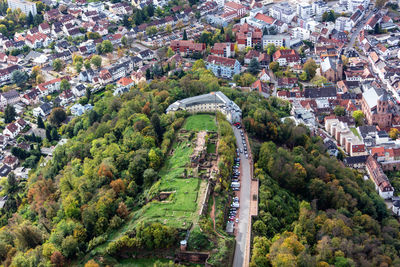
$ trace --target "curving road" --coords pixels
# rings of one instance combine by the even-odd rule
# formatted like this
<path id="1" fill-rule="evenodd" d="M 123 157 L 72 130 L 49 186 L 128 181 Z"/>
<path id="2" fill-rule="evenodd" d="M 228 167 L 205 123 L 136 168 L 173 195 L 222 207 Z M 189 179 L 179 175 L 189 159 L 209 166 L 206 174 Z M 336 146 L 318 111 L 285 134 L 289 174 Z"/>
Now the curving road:
<path id="1" fill-rule="evenodd" d="M 246 158 L 244 154 L 240 154 L 241 164 L 241 187 L 239 199 L 240 201 L 239 218 L 239 222 L 236 226 L 236 243 L 234 259 L 233 263 L 233 267 L 242 267 L 248 265 L 248 256 L 249 251 L 245 251 L 248 249 L 248 244 L 250 236 L 249 233 L 250 213 L 251 191 L 251 183 L 250 160 Z M 242 139 L 240 134 L 240 130 L 233 126 L 234 133 L 237 141 L 238 148 L 243 149 Z"/>

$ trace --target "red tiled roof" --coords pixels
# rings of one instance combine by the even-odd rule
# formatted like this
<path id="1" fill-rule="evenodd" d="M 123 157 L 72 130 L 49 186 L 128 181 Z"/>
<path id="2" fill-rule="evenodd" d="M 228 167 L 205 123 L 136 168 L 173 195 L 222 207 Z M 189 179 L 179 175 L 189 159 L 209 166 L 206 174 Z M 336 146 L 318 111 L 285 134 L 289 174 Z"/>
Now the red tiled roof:
<path id="1" fill-rule="evenodd" d="M 207 63 L 208 62 L 212 64 L 215 64 L 227 66 L 233 67 L 235 65 L 236 61 L 235 59 L 228 58 L 211 55 L 209 55 L 207 59 Z"/>

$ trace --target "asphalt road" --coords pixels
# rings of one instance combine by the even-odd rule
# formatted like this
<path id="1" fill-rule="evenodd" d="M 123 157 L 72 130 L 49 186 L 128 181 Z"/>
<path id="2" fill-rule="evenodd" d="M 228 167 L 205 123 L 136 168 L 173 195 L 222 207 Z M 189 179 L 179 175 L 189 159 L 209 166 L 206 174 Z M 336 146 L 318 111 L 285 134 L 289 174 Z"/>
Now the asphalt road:
<path id="1" fill-rule="evenodd" d="M 250 163 L 248 159 L 246 159 L 245 155 L 241 153 L 240 155 L 241 163 L 241 187 L 239 199 L 240 203 L 239 216 L 239 222 L 236 228 L 236 245 L 234 259 L 233 263 L 233 267 L 240 267 L 245 266 L 245 257 L 247 238 L 249 238 L 248 231 L 250 216 L 251 176 L 250 178 Z M 239 130 L 235 127 L 233 127 L 234 133 L 237 141 L 237 145 L 239 149 L 243 149 L 242 139 Z"/>
<path id="2" fill-rule="evenodd" d="M 368 15 L 364 16 L 364 18 L 359 22 L 357 27 L 355 31 L 351 34 L 350 40 L 346 48 L 346 52 L 350 47 L 351 49 L 354 45 L 356 38 L 365 25 L 366 22 L 371 18 L 374 13 L 375 12 L 370 11 L 370 12 Z"/>

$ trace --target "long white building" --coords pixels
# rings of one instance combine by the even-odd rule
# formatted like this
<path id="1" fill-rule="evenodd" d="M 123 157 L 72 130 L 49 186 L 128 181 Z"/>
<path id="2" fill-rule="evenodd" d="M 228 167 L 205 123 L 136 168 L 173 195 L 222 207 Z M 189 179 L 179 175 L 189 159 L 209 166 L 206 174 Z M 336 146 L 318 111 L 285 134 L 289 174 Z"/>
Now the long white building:
<path id="1" fill-rule="evenodd" d="M 241 118 L 242 112 L 238 105 L 225 96 L 222 92 L 218 91 L 219 92 L 211 92 L 211 93 L 188 98 L 176 101 L 167 108 L 166 113 L 175 112 L 181 110 L 186 111 L 190 113 L 205 113 L 218 111 L 225 115 L 227 120 L 232 123 L 240 122 Z"/>
<path id="2" fill-rule="evenodd" d="M 20 9 L 22 13 L 26 14 L 28 16 L 30 12 L 34 16 L 37 14 L 36 3 L 24 0 L 8 0 L 7 3 L 8 3 L 8 7 L 12 10 Z"/>

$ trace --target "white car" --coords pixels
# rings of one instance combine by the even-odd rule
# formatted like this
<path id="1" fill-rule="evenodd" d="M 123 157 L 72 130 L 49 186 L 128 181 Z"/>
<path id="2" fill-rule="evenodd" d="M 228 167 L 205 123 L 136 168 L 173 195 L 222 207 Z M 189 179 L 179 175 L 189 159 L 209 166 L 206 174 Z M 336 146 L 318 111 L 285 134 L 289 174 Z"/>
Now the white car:
<path id="1" fill-rule="evenodd" d="M 239 221 L 239 219 L 237 217 L 235 221 L 237 224 Z"/>

